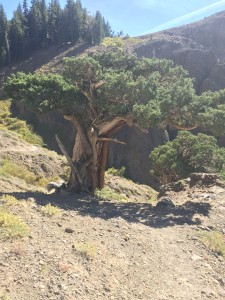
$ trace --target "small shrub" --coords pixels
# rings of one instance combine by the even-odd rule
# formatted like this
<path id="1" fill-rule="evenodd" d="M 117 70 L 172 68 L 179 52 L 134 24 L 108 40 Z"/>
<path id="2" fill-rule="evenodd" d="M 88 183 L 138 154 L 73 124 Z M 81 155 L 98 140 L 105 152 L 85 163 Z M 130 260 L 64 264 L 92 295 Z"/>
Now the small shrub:
<path id="1" fill-rule="evenodd" d="M 5 239 L 23 238 L 27 236 L 29 234 L 30 230 L 27 224 L 24 223 L 18 216 L 14 215 L 6 210 L 0 209 L 0 235 L 1 239 L 7 240 Z"/>
<path id="2" fill-rule="evenodd" d="M 20 205 L 20 203 L 14 196 L 8 195 L 3 195 L 0 199 L 6 207 L 9 206 L 13 206 Z"/>
<path id="3" fill-rule="evenodd" d="M 217 141 L 215 137 L 200 133 L 195 135 L 189 132 L 179 132 L 177 136 L 174 140 L 167 143 L 156 148 L 151 152 L 150 157 L 152 161 L 152 167 L 151 174 L 158 178 L 161 184 L 167 184 L 188 177 L 190 173 L 195 172 L 218 173 L 223 172 L 225 164 L 225 149 L 218 146 Z"/>
<path id="4" fill-rule="evenodd" d="M 108 169 L 107 172 L 107 173 L 111 175 L 116 176 L 124 177 L 124 176 L 126 169 L 124 166 L 119 169 L 113 168 L 113 167 Z"/>
<path id="5" fill-rule="evenodd" d="M 153 203 L 157 201 L 158 200 L 157 195 L 157 193 L 156 193 L 152 195 L 151 196 L 149 200 L 150 203 Z"/>
<path id="6" fill-rule="evenodd" d="M 202 233 L 200 238 L 203 243 L 210 249 L 214 252 L 220 255 L 225 259 L 225 235 L 217 231 L 212 231 L 210 232 L 204 232 Z"/>
<path id="7" fill-rule="evenodd" d="M 54 215 L 61 214 L 61 210 L 58 208 L 54 206 L 53 207 L 50 203 L 48 204 L 47 205 L 42 207 L 41 210 L 42 214 L 50 217 Z"/>
<path id="8" fill-rule="evenodd" d="M 46 185 L 50 182 L 48 181 L 52 181 L 51 180 L 44 177 L 41 177 L 37 179 L 36 184 L 37 185 L 41 187 L 46 187 Z"/>
<path id="9" fill-rule="evenodd" d="M 110 38 L 112 37 L 108 37 L 104 38 L 101 44 L 102 45 L 106 47 L 116 47 L 118 49 L 123 50 L 125 45 L 125 42 L 122 37 L 118 37 Z"/>
<path id="10" fill-rule="evenodd" d="M 93 244 L 89 243 L 78 243 L 74 245 L 74 250 L 80 254 L 82 256 L 86 258 L 91 258 L 95 256 L 96 254 L 96 248 Z"/>
<path id="11" fill-rule="evenodd" d="M 97 196 L 106 200 L 115 200 L 121 202 L 127 201 L 128 199 L 125 194 L 122 194 L 118 192 L 116 192 L 112 189 L 109 187 L 105 187 L 104 189 L 100 190 L 99 189 L 96 193 Z"/>
<path id="12" fill-rule="evenodd" d="M 0 300 L 10 300 L 10 298 L 7 292 L 6 292 L 1 295 L 0 296 Z"/>
<path id="13" fill-rule="evenodd" d="M 71 169 L 68 165 L 63 165 L 63 171 L 61 175 L 60 173 L 60 177 L 66 182 L 69 180 Z"/>

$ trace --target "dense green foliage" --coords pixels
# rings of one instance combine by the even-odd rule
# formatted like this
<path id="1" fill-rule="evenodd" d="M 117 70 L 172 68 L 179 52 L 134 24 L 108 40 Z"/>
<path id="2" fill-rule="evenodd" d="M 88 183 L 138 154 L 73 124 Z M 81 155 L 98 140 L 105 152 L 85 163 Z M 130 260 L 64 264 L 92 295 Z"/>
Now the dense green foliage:
<path id="1" fill-rule="evenodd" d="M 95 16 L 91 16 L 87 11 L 87 9 L 82 7 L 80 0 L 67 0 L 65 7 L 61 8 L 58 0 L 51 0 L 47 6 L 46 0 L 32 0 L 29 8 L 28 1 L 24 0 L 22 8 L 20 4 L 19 4 L 13 15 L 12 19 L 8 22 L 2 5 L 0 5 L 0 67 L 10 64 L 10 60 L 13 62 L 26 57 L 32 53 L 32 51 L 45 48 L 51 45 L 56 45 L 66 43 L 76 43 L 79 41 L 83 41 L 91 44 L 94 43 L 100 43 L 104 37 L 112 36 L 113 33 L 109 24 L 104 18 L 98 10 Z"/>
<path id="2" fill-rule="evenodd" d="M 172 61 L 166 60 L 142 58 L 140 59 L 133 55 L 129 55 L 121 51 L 115 51 L 69 58 L 65 59 L 64 73 L 60 75 L 26 74 L 20 73 L 11 76 L 7 81 L 5 87 L 7 93 L 10 97 L 22 101 L 33 109 L 40 111 L 59 109 L 65 114 L 76 115 L 80 120 L 88 125 L 98 116 L 99 121 L 118 115 L 131 115 L 145 129 L 156 125 L 166 128 L 167 124 L 177 129 L 190 129 L 190 127 L 201 127 L 217 136 L 225 133 L 224 123 L 225 119 L 225 91 L 204 93 L 200 96 L 196 95 L 192 79 L 188 77 L 188 73 L 181 66 L 174 66 Z"/>
<path id="3" fill-rule="evenodd" d="M 185 178 L 192 172 L 223 172 L 225 165 L 225 148 L 218 148 L 216 139 L 214 137 L 199 133 L 198 135 L 194 135 L 189 132 L 179 132 L 177 138 L 170 142 L 156 148 L 151 152 L 150 157 L 152 161 L 153 167 L 152 173 L 158 178 L 161 183 L 168 183 Z"/>

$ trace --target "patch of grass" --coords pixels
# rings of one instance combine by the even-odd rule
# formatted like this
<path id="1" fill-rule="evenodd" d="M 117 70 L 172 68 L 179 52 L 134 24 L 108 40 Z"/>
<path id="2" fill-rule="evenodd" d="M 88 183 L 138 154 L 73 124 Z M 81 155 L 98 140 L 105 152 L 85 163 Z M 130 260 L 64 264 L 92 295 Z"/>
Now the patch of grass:
<path id="1" fill-rule="evenodd" d="M 76 243 L 74 246 L 74 250 L 80 254 L 82 256 L 86 258 L 91 258 L 95 256 L 96 254 L 96 249 L 95 245 L 94 245 L 91 243 Z"/>
<path id="2" fill-rule="evenodd" d="M 116 37 L 110 38 L 112 37 L 108 37 L 104 38 L 101 44 L 102 45 L 106 47 L 116 47 L 118 49 L 123 50 L 125 45 L 125 42 L 122 37 Z"/>
<path id="3" fill-rule="evenodd" d="M 120 202 L 124 202 L 128 200 L 128 199 L 125 194 L 121 194 L 121 193 L 115 191 L 109 187 L 106 187 L 101 190 L 98 190 L 96 193 L 97 196 L 104 199 L 109 200 L 115 200 Z"/>
<path id="4" fill-rule="evenodd" d="M 0 199 L 3 203 L 5 207 L 12 206 L 20 205 L 21 204 L 20 201 L 19 201 L 13 196 L 9 195 L 5 194 L 7 195 L 3 195 Z"/>
<path id="5" fill-rule="evenodd" d="M 10 300 L 10 298 L 7 292 L 5 292 L 1 295 L 0 296 L 0 300 Z"/>
<path id="6" fill-rule="evenodd" d="M 202 232 L 200 236 L 200 240 L 210 249 L 215 253 L 219 254 L 220 255 L 225 259 L 225 235 L 220 232 L 216 231 L 212 231 L 208 232 Z"/>
<path id="7" fill-rule="evenodd" d="M 156 202 L 158 200 L 157 197 L 157 193 L 152 193 L 151 197 L 149 198 L 149 202 L 152 203 Z"/>
<path id="8" fill-rule="evenodd" d="M 17 216 L 1 208 L 0 211 L 0 238 L 4 240 L 11 239 L 19 238 L 23 238 L 27 236 L 29 234 L 30 230 L 27 224 L 26 224 Z"/>
<path id="9" fill-rule="evenodd" d="M 36 177 L 34 173 L 33 173 L 23 166 L 16 164 L 11 161 L 7 158 L 2 161 L 2 165 L 0 168 L 0 175 L 7 177 L 11 176 L 19 178 L 25 180 L 26 183 L 30 184 L 34 184 L 37 178 Z"/>
<path id="10" fill-rule="evenodd" d="M 57 207 L 54 206 L 49 203 L 50 204 L 46 204 L 48 205 L 42 207 L 41 210 L 42 214 L 46 216 L 49 216 L 50 217 L 54 215 L 61 214 L 61 210 Z"/>
<path id="11" fill-rule="evenodd" d="M 60 173 L 60 177 L 66 182 L 68 181 L 70 177 L 71 169 L 67 164 L 63 164 L 62 167 L 63 170 L 61 175 Z"/>
<path id="12" fill-rule="evenodd" d="M 135 45 L 141 42 L 142 40 L 139 38 L 132 37 L 126 36 L 128 37 L 108 37 L 104 38 L 101 44 L 102 45 L 106 47 L 115 47 L 120 50 L 123 50 L 128 43 L 131 47 L 131 45 Z"/>
<path id="13" fill-rule="evenodd" d="M 126 169 L 124 166 L 119 169 L 113 168 L 115 167 L 110 168 L 107 170 L 107 174 L 114 175 L 112 176 L 117 176 L 124 177 L 124 176 Z"/>
<path id="14" fill-rule="evenodd" d="M 46 187 L 47 184 L 51 181 L 53 181 L 44 177 L 39 177 L 41 178 L 37 179 L 36 184 L 41 187 Z"/>
<path id="15" fill-rule="evenodd" d="M 225 171 L 221 171 L 220 174 L 220 178 L 225 181 Z"/>
<path id="16" fill-rule="evenodd" d="M 133 45 L 138 44 L 142 42 L 142 39 L 141 39 L 137 37 L 126 37 L 122 38 L 127 42 L 130 44 L 128 45 Z"/>
<path id="17" fill-rule="evenodd" d="M 13 176 L 11 177 L 16 177 L 23 180 L 28 184 L 31 184 L 37 186 L 44 187 L 51 181 L 57 181 L 59 178 L 57 176 L 49 178 L 43 177 L 45 176 L 40 176 L 35 174 L 29 170 L 24 166 L 16 164 L 8 158 L 6 158 L 1 162 L 0 171 L 0 175 L 5 176 L 3 177 L 8 177 Z"/>
<path id="18" fill-rule="evenodd" d="M 14 132 L 24 140 L 29 143 L 41 146 L 44 146 L 44 142 L 40 136 L 33 132 L 33 128 L 24 121 L 12 117 L 10 111 L 11 101 L 7 100 L 3 100 L 5 101 L 0 101 L 0 128 L 3 129 L 7 129 Z"/>

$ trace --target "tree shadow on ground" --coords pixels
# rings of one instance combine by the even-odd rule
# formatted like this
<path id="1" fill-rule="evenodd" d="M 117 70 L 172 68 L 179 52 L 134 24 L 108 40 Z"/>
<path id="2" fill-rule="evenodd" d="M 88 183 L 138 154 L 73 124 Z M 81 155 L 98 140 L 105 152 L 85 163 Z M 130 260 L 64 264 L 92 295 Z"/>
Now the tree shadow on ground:
<path id="1" fill-rule="evenodd" d="M 19 192 L 15 192 L 10 194 L 19 200 L 33 198 L 38 206 L 42 206 L 50 203 L 66 210 L 72 210 L 83 216 L 87 215 L 96 218 L 101 218 L 106 220 L 120 217 L 128 222 L 135 223 L 140 223 L 150 227 L 159 228 L 171 226 L 188 224 L 189 225 L 197 225 L 201 224 L 201 220 L 195 216 L 196 214 L 208 217 L 211 206 L 209 203 L 201 202 L 194 202 L 188 201 L 181 205 L 170 205 L 154 206 L 149 203 L 125 202 L 113 202 L 104 200 L 85 194 L 68 195 L 64 196 L 58 193 L 50 194 L 27 192 L 23 193 Z M 0 196 L 4 194 L 1 192 Z"/>

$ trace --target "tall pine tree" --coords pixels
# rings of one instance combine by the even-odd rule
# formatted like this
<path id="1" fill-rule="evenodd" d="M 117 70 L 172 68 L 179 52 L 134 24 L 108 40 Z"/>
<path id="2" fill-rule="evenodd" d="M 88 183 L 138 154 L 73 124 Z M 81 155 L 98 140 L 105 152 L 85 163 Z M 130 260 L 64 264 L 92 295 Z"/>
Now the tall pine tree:
<path id="1" fill-rule="evenodd" d="M 9 37 L 10 41 L 10 49 L 12 60 L 15 61 L 24 57 L 25 56 L 27 43 L 26 38 L 25 25 L 23 12 L 21 7 L 20 4 L 15 12 L 14 11 L 13 17 L 10 23 Z"/>
<path id="2" fill-rule="evenodd" d="M 104 31 L 103 24 L 103 20 L 100 12 L 98 11 L 97 10 L 95 17 L 93 29 L 93 42 L 97 44 L 101 43 L 101 42 L 105 36 Z"/>
<path id="3" fill-rule="evenodd" d="M 108 22 L 107 23 L 98 10 L 94 17 L 89 14 L 86 8 L 83 8 L 80 0 L 68 0 L 63 10 L 58 0 L 51 0 L 47 9 L 46 0 L 21 0 L 23 4 L 18 6 L 13 15 L 12 19 L 8 22 L 2 5 L 0 5 L 0 66 L 4 66 L 10 63 L 11 55 L 13 63 L 14 62 L 31 55 L 34 50 L 43 49 L 50 45 L 65 43 L 69 42 L 76 43 L 82 41 L 91 44 L 95 43 L 96 44 L 100 43 L 105 36 L 111 36 L 112 34 L 111 28 Z M 28 4 L 30 1 L 30 8 Z"/>
<path id="4" fill-rule="evenodd" d="M 50 44 L 58 44 L 60 40 L 60 28 L 62 20 L 62 10 L 61 8 L 58 0 L 51 0 L 50 4 L 49 2 L 48 13 L 48 39 Z"/>
<path id="5" fill-rule="evenodd" d="M 4 66 L 9 63 L 10 63 L 9 49 L 8 34 L 8 23 L 4 9 L 2 5 L 0 3 L 0 66 Z"/>

